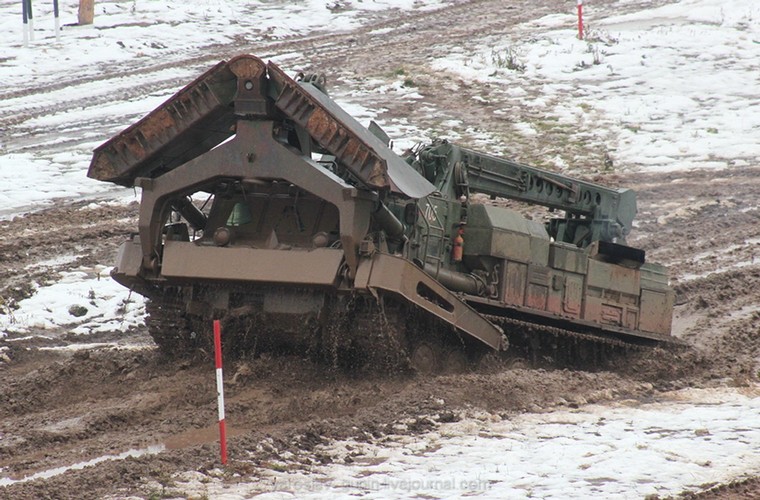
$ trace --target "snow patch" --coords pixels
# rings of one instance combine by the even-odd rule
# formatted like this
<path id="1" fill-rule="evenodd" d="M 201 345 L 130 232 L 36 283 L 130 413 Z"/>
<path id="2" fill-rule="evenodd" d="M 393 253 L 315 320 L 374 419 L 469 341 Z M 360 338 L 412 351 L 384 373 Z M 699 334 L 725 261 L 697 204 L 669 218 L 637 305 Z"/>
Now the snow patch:
<path id="1" fill-rule="evenodd" d="M 18 302 L 18 308 L 0 315 L 0 332 L 26 333 L 39 330 L 51 330 L 62 327 L 75 334 L 87 334 L 96 332 L 125 331 L 144 324 L 144 298 L 131 292 L 109 277 L 111 267 L 97 266 L 90 269 L 60 273 L 60 278 L 55 284 L 44 286 L 36 286 L 34 295 Z"/>
<path id="2" fill-rule="evenodd" d="M 213 498 L 230 499 L 255 495 L 259 498 L 296 498 L 355 497 L 383 499 L 415 496 L 434 499 L 455 498 L 641 498 L 647 495 L 676 495 L 685 490 L 698 491 L 743 475 L 760 472 L 760 428 L 755 419 L 760 409 L 760 387 L 741 389 L 674 391 L 657 403 L 643 404 L 639 401 L 624 401 L 611 405 L 593 405 L 541 414 L 527 414 L 505 419 L 488 413 L 474 414 L 458 422 L 440 425 L 432 432 L 414 436 L 391 436 L 379 443 L 348 441 L 334 442 L 316 450 L 345 462 L 288 471 L 260 470 L 260 481 L 230 485 L 204 475 L 189 473 L 178 476 L 183 491 L 205 492 Z"/>

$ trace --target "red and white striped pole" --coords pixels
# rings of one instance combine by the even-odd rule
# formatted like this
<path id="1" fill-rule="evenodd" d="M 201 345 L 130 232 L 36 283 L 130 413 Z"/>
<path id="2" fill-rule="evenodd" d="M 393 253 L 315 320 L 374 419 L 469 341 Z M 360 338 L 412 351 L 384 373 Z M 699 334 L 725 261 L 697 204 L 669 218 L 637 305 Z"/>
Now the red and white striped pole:
<path id="1" fill-rule="evenodd" d="M 221 328 L 219 320 L 214 320 L 213 325 L 215 357 L 216 373 L 216 381 L 218 401 L 218 411 L 221 452 L 221 463 L 226 466 L 227 460 L 226 437 L 226 431 L 224 405 L 223 380 L 222 360 L 221 339 Z"/>
<path id="2" fill-rule="evenodd" d="M 583 0 L 577 0 L 578 27 L 578 38 L 583 41 Z"/>

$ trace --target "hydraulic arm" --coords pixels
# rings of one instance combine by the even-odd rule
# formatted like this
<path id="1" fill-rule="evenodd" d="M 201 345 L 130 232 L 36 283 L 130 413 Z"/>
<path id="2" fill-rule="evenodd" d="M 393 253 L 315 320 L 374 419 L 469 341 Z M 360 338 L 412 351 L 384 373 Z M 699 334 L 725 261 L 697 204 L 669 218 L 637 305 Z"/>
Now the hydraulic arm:
<path id="1" fill-rule="evenodd" d="M 458 197 L 467 196 L 471 193 L 483 193 L 493 197 L 501 197 L 564 211 L 566 215 L 551 220 L 547 228 L 551 237 L 558 241 L 569 243 L 584 247 L 595 241 L 624 243 L 626 235 L 630 232 L 636 212 L 636 193 L 629 189 L 615 189 L 565 176 L 560 174 L 457 146 L 445 141 L 437 141 L 418 152 L 415 165 L 421 173 L 438 187 L 440 192 L 449 192 Z"/>

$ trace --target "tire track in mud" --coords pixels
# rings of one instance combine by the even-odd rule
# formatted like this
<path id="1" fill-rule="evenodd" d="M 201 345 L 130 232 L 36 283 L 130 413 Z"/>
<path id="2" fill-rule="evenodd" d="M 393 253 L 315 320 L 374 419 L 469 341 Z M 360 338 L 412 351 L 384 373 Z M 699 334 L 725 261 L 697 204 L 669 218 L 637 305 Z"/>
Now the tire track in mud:
<path id="1" fill-rule="evenodd" d="M 66 128 L 65 124 L 51 127 L 33 124 L 35 119 L 82 110 L 95 110 L 113 103 L 134 101 L 149 95 L 174 92 L 218 61 L 243 52 L 253 53 L 264 58 L 296 52 L 302 53 L 295 62 L 328 73 L 331 79 L 368 75 L 386 76 L 400 65 L 418 65 L 427 85 L 423 92 L 431 103 L 457 101 L 456 118 L 479 123 L 481 129 L 501 131 L 496 136 L 507 136 L 512 124 L 491 114 L 495 108 L 476 104 L 472 99 L 480 90 L 458 85 L 457 95 L 448 95 L 436 83 L 437 75 L 424 67 L 430 59 L 446 55 L 452 47 L 478 47 L 483 41 L 472 35 L 490 33 L 495 38 L 512 26 L 557 11 L 557 6 L 550 2 L 487 0 L 470 0 L 431 11 L 375 14 L 367 24 L 353 31 L 295 36 L 276 41 L 250 41 L 239 35 L 233 44 L 212 44 L 190 54 L 180 49 L 169 50 L 155 63 L 143 58 L 136 58 L 61 81 L 39 87 L 0 92 L 0 129 L 4 129 L 14 145 L 5 145 L 9 152 L 49 151 L 51 146 L 60 150 L 59 133 Z M 63 145 L 73 147 L 89 142 L 105 129 L 125 128 L 131 122 L 122 115 L 99 114 L 79 124 L 79 134 L 87 140 L 67 139 Z M 65 91 L 69 100 L 51 98 L 56 104 L 42 103 L 19 107 L 19 99 L 50 96 Z M 175 75 L 146 82 L 140 81 L 147 75 L 170 71 L 180 66 L 193 76 L 187 79 Z M 393 111 L 408 104 L 391 100 L 377 103 Z M 423 115 L 415 118 L 424 128 L 432 124 Z M 594 6 L 601 10 L 617 4 L 612 0 Z M 75 94 L 82 97 L 70 99 Z"/>
<path id="2" fill-rule="evenodd" d="M 379 62 L 393 64 L 404 60 L 406 53 L 419 58 L 419 52 L 426 47 L 438 48 L 438 53 L 445 53 L 448 46 L 464 41 L 478 42 L 472 40 L 474 34 L 500 32 L 505 28 L 546 14 L 559 12 L 554 2 L 486 0 L 469 0 L 430 11 L 414 12 L 401 11 L 402 18 L 379 18 L 351 31 L 336 33 L 317 33 L 304 36 L 295 35 L 278 41 L 266 42 L 252 42 L 239 35 L 234 43 L 217 43 L 195 50 L 201 54 L 193 56 L 180 49 L 163 52 L 160 62 L 146 64 L 146 58 L 134 58 L 105 68 L 101 66 L 92 72 L 41 86 L 0 92 L 0 103 L 37 94 L 47 94 L 95 82 L 113 81 L 173 69 L 178 65 L 207 68 L 209 64 L 233 54 L 253 50 L 256 55 L 266 58 L 296 50 L 315 56 L 306 58 L 320 68 L 331 63 L 333 67 L 339 68 L 352 61 L 360 60 L 374 66 Z M 105 96 L 93 102 L 91 96 L 84 96 L 52 109 L 28 110 L 21 116 L 14 116 L 0 107 L 0 126 L 12 125 L 44 114 L 97 105 L 109 100 Z M 614 5 L 618 14 L 622 9 L 633 11 L 639 5 L 630 2 L 619 5 L 613 0 L 595 2 L 594 8 L 602 14 Z M 144 87 L 125 85 L 119 88 L 119 101 L 146 94 Z M 176 84 L 175 79 L 166 79 L 161 89 L 170 89 Z M 373 57 L 351 58 L 355 52 L 370 53 Z M 381 30 L 393 30 L 372 38 L 371 33 Z M 671 3 L 675 0 L 662 0 L 656 4 Z M 361 45 L 355 43 L 357 39 L 361 39 Z"/>
<path id="3" fill-rule="evenodd" d="M 354 31 L 298 36 L 294 36 L 278 41 L 259 43 L 249 41 L 242 38 L 233 44 L 215 44 L 206 46 L 196 50 L 200 55 L 190 55 L 184 50 L 171 50 L 163 53 L 160 62 L 145 64 L 147 59 L 139 58 L 131 59 L 106 68 L 100 67 L 91 73 L 41 86 L 4 92 L 0 92 L 0 103 L 6 103 L 11 100 L 38 94 L 47 94 L 97 82 L 107 82 L 155 73 L 175 68 L 179 63 L 184 66 L 208 68 L 212 64 L 224 58 L 256 48 L 255 54 L 265 58 L 295 50 L 299 50 L 306 46 L 332 50 L 346 45 L 348 40 L 356 37 L 358 33 L 365 33 L 382 29 L 393 29 L 395 25 L 416 22 L 423 23 L 431 15 L 431 10 L 417 13 L 406 14 L 402 21 L 393 18 L 374 21 Z M 123 88 L 116 86 L 121 93 L 117 99 L 113 99 L 115 91 L 94 101 L 88 96 L 66 102 L 53 109 L 27 110 L 16 118 L 9 119 L 0 105 L 0 126 L 11 125 L 52 112 L 61 112 L 86 106 L 96 106 L 112 99 L 122 101 L 124 97 L 136 97 L 145 94 L 142 86 L 130 86 Z M 450 17 L 473 4 L 487 3 L 487 0 L 471 0 L 467 3 L 445 7 L 440 11 L 432 11 Z M 174 78 L 163 81 L 164 89 L 173 88 Z"/>
<path id="4" fill-rule="evenodd" d="M 5 129 L 7 139 L 14 143 L 6 146 L 8 152 L 26 152 L 47 151 L 46 142 L 59 150 L 58 132 L 66 128 L 65 124 L 55 127 L 29 125 L 33 120 L 52 115 L 62 115 L 73 110 L 94 109 L 116 102 L 132 101 L 153 93 L 172 92 L 187 84 L 191 79 L 179 79 L 174 76 L 147 83 L 139 81 L 144 76 L 170 70 L 180 66 L 194 73 L 193 78 L 219 61 L 239 53 L 250 52 L 265 58 L 310 47 L 310 51 L 324 53 L 333 52 L 347 45 L 360 34 L 379 30 L 394 29 L 409 23 L 430 24 L 430 16 L 456 17 L 461 12 L 474 4 L 490 3 L 483 0 L 475 0 L 447 7 L 440 11 L 428 11 L 406 14 L 402 20 L 395 18 L 379 18 L 354 31 L 339 33 L 316 34 L 303 37 L 292 37 L 279 41 L 260 43 L 241 39 L 232 47 L 228 44 L 216 44 L 204 47 L 192 55 L 180 50 L 175 50 L 164 54 L 160 62 L 146 64 L 146 59 L 134 59 L 84 75 L 42 86 L 0 93 L 0 129 Z M 95 131 L 116 128 L 125 128 L 129 125 L 123 116 L 101 115 L 79 125 L 81 136 L 91 137 Z M 52 107 L 48 104 L 19 106 L 18 101 L 26 98 L 48 96 L 65 91 L 68 97 L 75 94 L 83 97 L 68 100 L 57 99 Z M 68 140 L 65 145 L 74 147 L 80 144 L 75 140 Z M 102 89 L 110 85 L 107 92 Z M 95 92 L 90 89 L 96 85 Z"/>
<path id="5" fill-rule="evenodd" d="M 523 1 L 509 3 L 498 0 L 471 0 L 432 11 L 403 12 L 402 17 L 380 18 L 350 32 L 317 34 L 271 42 L 239 40 L 236 44 L 216 44 L 203 47 L 196 56 L 179 50 L 167 51 L 159 62 L 146 64 L 146 59 L 133 59 L 80 76 L 46 85 L 0 93 L 0 128 L 6 129 L 8 136 L 22 142 L 21 148 L 9 151 L 35 151 L 35 142 L 47 142 L 45 136 L 55 136 L 58 129 L 23 125 L 33 120 L 46 116 L 66 113 L 73 110 L 92 109 L 114 102 L 132 101 L 153 93 L 174 91 L 189 82 L 171 77 L 148 83 L 139 82 L 142 76 L 170 70 L 179 66 L 200 73 L 220 60 L 242 52 L 249 52 L 265 58 L 297 51 L 302 53 L 301 63 L 335 74 L 345 73 L 364 74 L 398 65 L 400 61 L 415 61 L 433 54 L 443 55 L 449 47 L 471 39 L 473 33 L 500 31 L 507 27 L 534 17 L 538 8 L 547 13 L 554 10 L 549 1 L 538 7 L 535 2 Z M 76 93 L 72 89 L 80 89 L 76 94 L 82 96 L 54 105 L 31 105 L 18 112 L 18 100 L 34 96 L 43 96 L 65 91 L 69 96 Z M 92 127 L 82 127 L 83 136 L 87 131 L 127 125 L 123 116 L 103 116 L 92 120 Z M 94 93 L 87 90 L 95 84 L 100 88 L 111 85 L 107 92 L 100 90 Z M 372 35 L 378 31 L 384 31 L 382 35 Z"/>

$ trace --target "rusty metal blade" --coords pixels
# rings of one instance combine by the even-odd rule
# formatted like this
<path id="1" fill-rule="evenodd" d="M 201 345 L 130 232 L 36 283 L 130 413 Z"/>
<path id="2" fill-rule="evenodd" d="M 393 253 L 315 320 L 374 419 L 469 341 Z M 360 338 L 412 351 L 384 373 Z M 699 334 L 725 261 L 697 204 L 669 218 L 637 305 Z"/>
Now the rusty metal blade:
<path id="1" fill-rule="evenodd" d="M 374 190 L 389 190 L 414 198 L 423 197 L 435 191 L 435 187 L 413 169 L 381 141 L 320 90 L 309 84 L 302 85 L 288 76 L 277 66 L 270 62 L 268 66 L 270 78 L 274 80 L 280 90 L 274 105 L 310 134 L 317 143 L 332 154 L 351 171 L 354 176 L 367 187 Z"/>
<path id="2" fill-rule="evenodd" d="M 211 149 L 232 135 L 232 129 L 235 119 L 231 105 L 236 89 L 236 77 L 231 71 L 227 62 L 222 61 L 188 85 L 146 116 L 105 143 L 95 149 L 87 176 L 99 180 L 108 181 L 127 186 L 132 186 L 136 177 L 153 176 L 156 171 L 168 171 Z"/>

